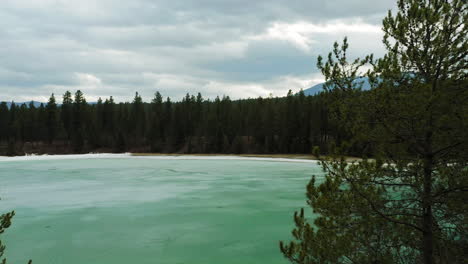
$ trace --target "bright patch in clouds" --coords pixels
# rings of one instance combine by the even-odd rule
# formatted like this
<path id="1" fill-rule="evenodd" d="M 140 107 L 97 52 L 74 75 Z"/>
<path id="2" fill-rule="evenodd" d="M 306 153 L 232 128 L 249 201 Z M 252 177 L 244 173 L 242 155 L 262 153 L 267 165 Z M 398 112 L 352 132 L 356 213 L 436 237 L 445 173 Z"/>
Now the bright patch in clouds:
<path id="1" fill-rule="evenodd" d="M 80 87 L 82 87 L 86 89 L 87 90 L 92 90 L 100 88 L 102 86 L 102 82 L 101 79 L 100 79 L 95 76 L 91 74 L 83 73 L 75 73 L 77 81 L 78 81 Z"/>
<path id="2" fill-rule="evenodd" d="M 298 48 L 306 52 L 311 52 L 314 43 L 319 43 L 322 34 L 332 35 L 363 34 L 380 36 L 382 33 L 380 26 L 363 23 L 362 20 L 358 20 L 347 23 L 340 21 L 334 21 L 324 24 L 315 24 L 307 22 L 286 23 L 276 22 L 271 25 L 266 31 L 266 33 L 257 36 L 253 36 L 252 39 L 257 40 L 281 40 L 289 42 Z"/>

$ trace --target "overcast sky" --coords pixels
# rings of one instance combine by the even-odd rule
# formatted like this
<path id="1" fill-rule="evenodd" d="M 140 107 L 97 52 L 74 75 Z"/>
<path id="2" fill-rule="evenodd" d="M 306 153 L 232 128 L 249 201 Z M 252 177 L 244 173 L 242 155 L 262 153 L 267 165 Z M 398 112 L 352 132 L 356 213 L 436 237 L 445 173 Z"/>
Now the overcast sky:
<path id="1" fill-rule="evenodd" d="M 307 88 L 324 80 L 316 68 L 316 58 L 329 52 L 334 41 L 349 36 L 351 56 L 363 56 L 371 52 L 378 56 L 383 54 L 381 20 L 394 5 L 394 0 L 163 0 L 0 0 L 0 100 L 27 101 L 31 100 L 46 101 L 51 93 L 55 93 L 59 101 L 66 90 L 82 90 L 89 102 L 112 95 L 119 101 L 131 100 L 137 90 L 147 102 L 158 91 L 177 100 L 187 93 L 201 92 L 205 97 L 212 98 L 217 95 L 229 95 L 232 99 L 273 95 L 282 97 L 290 88 L 294 91 Z"/>

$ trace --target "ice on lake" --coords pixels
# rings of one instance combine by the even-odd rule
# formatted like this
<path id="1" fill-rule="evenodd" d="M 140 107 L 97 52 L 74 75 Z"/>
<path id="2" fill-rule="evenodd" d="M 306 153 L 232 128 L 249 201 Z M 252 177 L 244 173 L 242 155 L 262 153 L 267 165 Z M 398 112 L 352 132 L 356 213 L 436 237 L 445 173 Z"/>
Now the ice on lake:
<path id="1" fill-rule="evenodd" d="M 204 263 L 287 263 L 278 250 L 278 240 L 288 240 L 293 226 L 292 215 L 295 210 L 305 206 L 305 186 L 313 175 L 322 175 L 321 169 L 315 162 L 296 160 L 229 157 L 134 157 L 126 155 L 73 155 L 69 156 L 41 156 L 10 158 L 0 158 L 0 212 L 17 211 L 12 225 L 1 238 L 7 246 L 6 256 L 10 263 L 26 263 L 30 257 L 34 263 L 100 264 L 133 263 Z"/>

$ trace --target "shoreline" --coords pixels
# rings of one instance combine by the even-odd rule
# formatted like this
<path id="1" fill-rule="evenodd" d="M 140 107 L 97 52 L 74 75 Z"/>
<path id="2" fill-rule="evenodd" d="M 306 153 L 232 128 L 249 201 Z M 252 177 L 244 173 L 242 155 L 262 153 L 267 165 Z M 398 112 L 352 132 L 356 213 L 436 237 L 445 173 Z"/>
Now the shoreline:
<path id="1" fill-rule="evenodd" d="M 16 161 L 39 160 L 66 159 L 79 159 L 102 158 L 143 158 L 166 159 L 186 159 L 190 160 L 199 159 L 208 159 L 217 160 L 222 159 L 243 160 L 256 160 L 275 161 L 318 162 L 317 157 L 311 154 L 193 154 L 171 153 L 86 153 L 82 154 L 28 154 L 20 156 L 0 156 L 0 161 Z M 344 160 L 351 162 L 361 160 L 360 158 L 347 156 Z M 327 155 L 323 157 L 327 159 Z"/>
<path id="2" fill-rule="evenodd" d="M 136 153 L 90 153 L 86 154 L 74 154 L 52 155 L 45 154 L 43 155 L 33 155 L 35 154 L 20 156 L 0 156 L 0 162 L 17 161 L 35 161 L 58 160 L 90 159 L 98 158 L 103 159 L 140 159 L 175 160 L 246 160 L 267 161 L 290 162 L 301 162 L 314 163 L 319 162 L 315 159 L 299 158 L 295 158 L 291 156 L 287 157 L 279 157 L 279 154 L 275 157 L 269 157 L 266 155 L 259 156 L 247 155 L 228 155 L 206 154 L 197 155 L 195 154 L 150 154 L 144 153 L 144 155 Z"/>
<path id="3" fill-rule="evenodd" d="M 222 157 L 220 156 L 229 157 L 241 157 L 264 158 L 273 158 L 294 159 L 317 160 L 317 159 L 314 155 L 300 154 L 189 154 L 167 153 L 129 153 L 130 156 L 143 157 L 148 157 L 152 156 L 156 157 L 161 156 L 171 156 L 178 157 L 176 156 L 184 157 L 182 156 L 193 157 Z"/>
<path id="4" fill-rule="evenodd" d="M 227 157 L 235 157 L 256 158 L 260 158 L 283 159 L 307 160 L 318 161 L 317 156 L 310 154 L 178 154 L 174 153 L 170 154 L 160 153 L 130 153 L 129 152 L 130 156 L 143 157 L 148 157 L 155 156 L 153 157 L 162 156 L 186 156 L 191 157 L 189 156 L 208 157 L 218 157 L 222 156 Z M 358 161 L 362 160 L 362 158 L 350 156 L 345 156 L 345 160 L 348 162 Z M 321 157 L 325 157 L 325 159 L 329 159 L 330 156 L 324 155 Z"/>

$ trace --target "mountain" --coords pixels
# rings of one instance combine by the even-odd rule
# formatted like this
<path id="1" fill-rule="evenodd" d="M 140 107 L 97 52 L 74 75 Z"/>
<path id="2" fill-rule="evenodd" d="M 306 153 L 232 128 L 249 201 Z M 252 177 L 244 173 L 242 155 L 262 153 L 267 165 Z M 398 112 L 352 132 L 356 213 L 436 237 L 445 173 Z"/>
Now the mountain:
<path id="1" fill-rule="evenodd" d="M 36 101 L 29 101 L 27 102 L 15 102 L 14 101 L 15 105 L 20 106 L 24 104 L 26 104 L 26 106 L 30 106 L 28 105 L 32 102 L 35 108 L 40 107 L 41 104 L 44 104 L 44 107 L 46 103 L 44 103 Z M 13 102 L 6 102 L 8 108 L 10 108 L 12 103 Z M 4 101 L 0 102 L 1 103 Z"/>
<path id="2" fill-rule="evenodd" d="M 315 95 L 323 91 L 323 87 L 325 83 L 320 83 L 318 84 L 313 86 L 307 89 L 303 90 L 304 94 L 307 96 L 311 95 Z M 370 90 L 370 84 L 368 78 L 369 77 L 359 77 L 361 78 L 357 78 L 354 82 L 361 82 L 362 80 L 363 84 L 362 89 L 365 90 Z M 26 104 L 26 106 L 29 106 L 30 102 L 32 102 L 35 107 L 40 107 L 41 103 L 42 104 L 46 105 L 46 103 L 35 101 L 31 101 L 29 102 L 14 102 L 17 106 L 19 105 Z M 12 102 L 6 102 L 6 103 L 9 109 L 10 108 Z M 96 104 L 96 102 L 88 102 L 88 104 L 92 105 Z M 1 104 L 4 101 L 0 101 Z M 59 105 L 60 107 L 60 104 L 56 104 Z"/>
<path id="3" fill-rule="evenodd" d="M 323 87 L 325 83 L 322 83 L 315 85 L 310 88 L 306 89 L 303 91 L 305 95 L 315 95 L 323 91 Z M 370 90 L 371 87 L 369 81 L 368 77 L 359 77 L 361 78 L 357 78 L 354 82 L 356 83 L 361 82 L 363 82 L 362 90 Z"/>
<path id="4" fill-rule="evenodd" d="M 36 101 L 29 101 L 27 102 L 14 102 L 16 106 L 20 106 L 24 104 L 29 107 L 29 104 L 32 102 L 34 106 L 34 107 L 38 108 L 42 103 L 45 107 L 47 103 L 40 102 Z M 9 108 L 11 107 L 12 102 L 6 102 L 8 109 Z M 88 102 L 89 105 L 93 105 L 97 104 L 97 102 Z M 57 106 L 61 106 L 61 104 L 57 103 Z M 0 103 L 2 103 L 6 101 L 0 101 Z"/>

